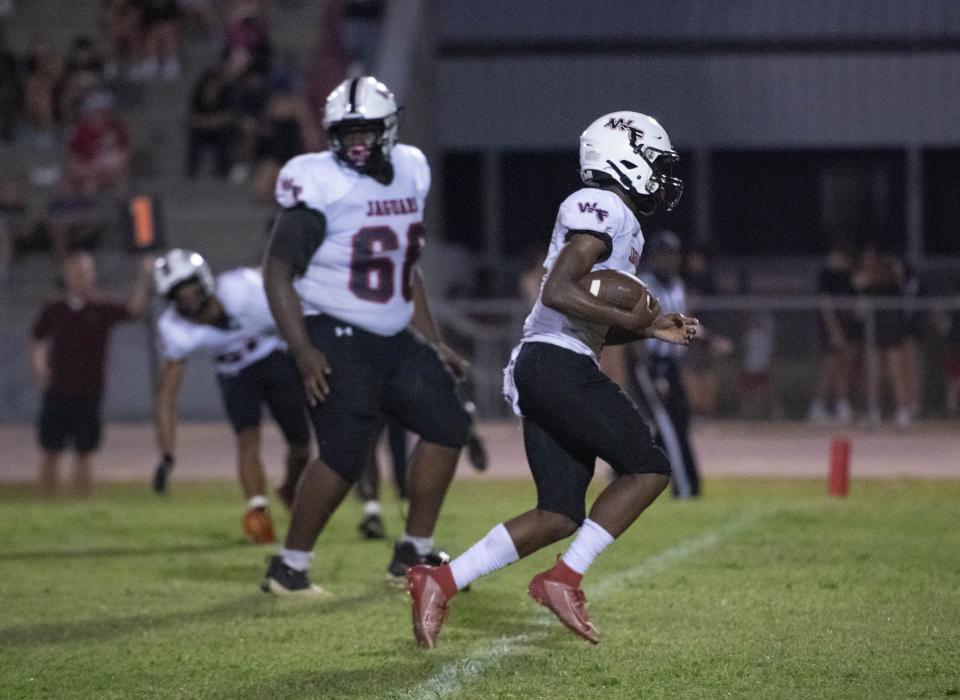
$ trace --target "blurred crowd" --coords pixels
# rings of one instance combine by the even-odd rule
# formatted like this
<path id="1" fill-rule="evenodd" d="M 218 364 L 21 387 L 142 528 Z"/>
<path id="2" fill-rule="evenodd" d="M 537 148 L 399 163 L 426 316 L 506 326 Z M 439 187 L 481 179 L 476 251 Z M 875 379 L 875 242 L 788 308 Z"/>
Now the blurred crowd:
<path id="1" fill-rule="evenodd" d="M 819 277 L 817 291 L 821 300 L 819 323 L 823 354 L 807 418 L 814 423 L 848 423 L 855 418 L 855 396 L 864 392 L 863 377 L 868 363 L 872 363 L 892 397 L 894 423 L 901 428 L 908 428 L 923 412 L 924 378 L 923 340 L 929 332 L 938 334 L 946 347 L 941 359 L 938 375 L 944 389 L 944 413 L 951 418 L 957 416 L 960 393 L 960 312 L 947 310 L 932 313 L 912 308 L 910 302 L 930 293 L 920 276 L 897 255 L 869 244 L 858 251 L 839 246 L 829 252 Z M 878 308 L 870 315 L 863 308 L 839 306 L 833 299 L 859 297 L 892 302 L 907 301 L 898 308 Z M 960 290 L 949 290 L 960 299 Z"/>
<path id="2" fill-rule="evenodd" d="M 186 74 L 199 76 L 193 86 L 185 86 L 187 135 L 183 174 L 190 179 L 206 172 L 250 188 L 254 197 L 269 203 L 278 167 L 294 155 L 323 147 L 318 127 L 319 117 L 298 73 L 299 58 L 278 54 L 271 39 L 270 22 L 275 0 L 102 0 L 101 35 L 76 35 L 65 52 L 58 52 L 50 39 L 38 33 L 22 54 L 8 49 L 2 15 L 0 19 L 0 146 L 7 162 L 0 177 L 0 280 L 17 253 L 48 249 L 61 261 L 72 248 L 95 248 L 115 221 L 118 207 L 131 192 L 131 168 L 138 163 L 137 134 L 130 127 L 131 112 L 154 83 L 182 83 Z M 311 71 L 311 88 L 322 91 L 338 83 L 347 72 L 360 72 L 371 63 L 385 0 L 339 0 L 330 4 L 320 31 L 318 51 L 306 68 Z M 185 64 L 183 37 L 218 47 L 216 62 L 201 71 Z"/>

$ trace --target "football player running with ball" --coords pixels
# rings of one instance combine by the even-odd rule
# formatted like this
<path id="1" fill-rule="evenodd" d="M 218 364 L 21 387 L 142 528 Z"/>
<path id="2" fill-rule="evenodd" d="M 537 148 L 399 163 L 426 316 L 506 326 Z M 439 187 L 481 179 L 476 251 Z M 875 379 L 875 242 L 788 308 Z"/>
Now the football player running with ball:
<path id="1" fill-rule="evenodd" d="M 271 558 L 262 589 L 278 594 L 322 595 L 324 591 L 307 577 L 315 542 L 326 523 L 363 471 L 386 414 L 420 437 L 410 457 L 406 487 L 410 503 L 404 535 L 395 545 L 387 577 L 401 584 L 410 565 L 443 560 L 433 548 L 434 528 L 461 449 L 468 441 L 471 419 L 456 396 L 454 378 L 463 379 L 467 363 L 444 345 L 429 310 L 424 283 L 416 263 L 424 243 L 423 212 L 431 176 L 427 160 L 417 148 L 397 143 L 398 110 L 393 94 L 372 76 L 345 80 L 327 99 L 324 121 L 330 144 L 329 151 L 299 156 L 288 162 L 278 175 L 277 198 L 281 206 L 266 255 L 264 273 L 271 310 L 301 372 L 318 443 L 319 459 L 308 466 L 299 485 L 283 553 Z"/>
<path id="2" fill-rule="evenodd" d="M 580 169 L 584 187 L 561 203 L 544 266 L 546 270 L 538 298 L 525 323 L 522 339 L 505 371 L 505 395 L 522 418 L 525 449 L 538 493 L 537 507 L 497 526 L 449 565 L 412 567 L 407 574 L 416 641 L 423 647 L 433 648 L 447 613 L 448 600 L 478 577 L 503 567 L 576 532 L 573 542 L 552 568 L 533 577 L 527 591 L 534 600 L 552 611 L 572 631 L 594 644 L 601 638 L 587 613 L 580 580 L 597 555 L 623 533 L 669 484 L 670 464 L 632 402 L 597 366 L 602 345 L 653 337 L 687 345 L 697 332 L 698 321 L 675 313 L 655 318 L 660 306 L 643 294 L 632 309 L 621 309 L 594 296 L 580 285 L 589 272 L 607 269 L 636 273 L 644 242 L 638 217 L 673 208 L 681 196 L 682 182 L 670 174 L 677 157 L 663 128 L 653 119 L 637 112 L 610 113 L 593 122 L 580 136 Z M 617 473 L 585 515 L 585 497 L 597 456 L 608 462 Z"/>
<path id="3" fill-rule="evenodd" d="M 164 494 L 175 463 L 176 402 L 190 357 L 213 357 L 223 403 L 236 437 L 239 481 L 248 505 L 243 520 L 244 535 L 255 545 L 275 542 L 266 493 L 266 481 L 260 454 L 260 426 L 262 405 L 267 404 L 287 443 L 286 478 L 276 492 L 285 505 L 291 506 L 298 479 L 309 459 L 310 432 L 299 374 L 281 339 L 277 336 L 264 291 L 262 273 L 252 268 L 239 268 L 222 273 L 215 279 L 207 262 L 196 252 L 175 248 L 156 261 L 154 275 L 157 292 L 169 302 L 156 323 L 163 362 L 156 395 L 155 430 L 162 458 L 153 475 L 153 489 Z"/>

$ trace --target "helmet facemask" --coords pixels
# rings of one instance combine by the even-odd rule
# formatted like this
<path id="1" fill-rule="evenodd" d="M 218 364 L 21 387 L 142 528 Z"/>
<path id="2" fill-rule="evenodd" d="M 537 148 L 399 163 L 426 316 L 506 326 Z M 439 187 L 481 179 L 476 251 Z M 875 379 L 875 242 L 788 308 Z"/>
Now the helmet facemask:
<path id="1" fill-rule="evenodd" d="M 204 314 L 212 298 L 211 294 L 198 276 L 193 276 L 175 285 L 165 297 L 173 303 L 174 307 L 179 315 L 190 320 L 199 320 Z"/>
<path id="2" fill-rule="evenodd" d="M 644 146 L 642 142 L 643 131 L 628 127 L 630 145 L 633 153 L 641 159 L 641 163 L 628 159 L 621 159 L 618 163 L 609 159 L 605 162 L 619 177 L 619 181 L 625 188 L 641 214 L 652 215 L 659 210 L 671 211 L 679 202 L 683 189 L 683 182 L 672 174 L 674 165 L 679 161 L 679 156 L 675 151 L 658 149 L 651 146 Z M 639 168 L 643 169 L 638 175 L 630 172 Z M 645 171 L 649 174 L 645 177 L 641 174 Z M 641 183 L 640 190 L 636 187 Z"/>
<path id="3" fill-rule="evenodd" d="M 362 173 L 367 173 L 380 169 L 387 160 L 386 137 L 387 128 L 383 119 L 357 120 L 342 121 L 332 125 L 329 130 L 329 139 L 331 148 L 339 159 L 349 167 Z"/>

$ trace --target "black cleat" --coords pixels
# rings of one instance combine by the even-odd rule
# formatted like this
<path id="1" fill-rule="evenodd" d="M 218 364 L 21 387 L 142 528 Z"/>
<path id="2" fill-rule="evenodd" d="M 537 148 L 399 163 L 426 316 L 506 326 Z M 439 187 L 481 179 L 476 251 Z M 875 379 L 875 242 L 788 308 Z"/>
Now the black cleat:
<path id="1" fill-rule="evenodd" d="M 387 568 L 387 581 L 396 585 L 406 586 L 406 572 L 412 566 L 423 564 L 434 566 L 439 566 L 450 561 L 450 556 L 445 552 L 438 550 L 434 550 L 425 555 L 419 555 L 413 542 L 403 541 L 397 541 L 394 546 L 393 558 Z"/>
<path id="2" fill-rule="evenodd" d="M 488 453 L 482 440 L 475 432 L 471 431 L 469 437 L 467 447 L 467 452 L 470 463 L 475 470 L 482 472 L 486 470 L 488 466 Z"/>
<path id="3" fill-rule="evenodd" d="M 281 596 L 312 597 L 325 597 L 331 594 L 321 587 L 311 582 L 306 573 L 291 568 L 284 563 L 280 554 L 268 557 L 268 568 L 260 587 L 262 591 Z"/>
<path id="4" fill-rule="evenodd" d="M 156 468 L 153 477 L 152 486 L 155 493 L 162 494 L 166 493 L 169 475 L 173 468 L 173 463 L 163 460 Z"/>
<path id="5" fill-rule="evenodd" d="M 362 538 L 369 540 L 384 540 L 386 535 L 384 523 L 380 515 L 374 513 L 365 516 L 357 526 Z"/>

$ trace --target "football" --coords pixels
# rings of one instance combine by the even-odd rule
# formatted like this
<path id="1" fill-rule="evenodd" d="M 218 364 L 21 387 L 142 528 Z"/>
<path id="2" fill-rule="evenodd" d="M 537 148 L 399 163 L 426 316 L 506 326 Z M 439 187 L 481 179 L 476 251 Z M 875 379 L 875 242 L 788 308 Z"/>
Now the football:
<path id="1" fill-rule="evenodd" d="M 580 282 L 583 288 L 602 302 L 627 310 L 632 309 L 643 297 L 647 297 L 647 308 L 652 311 L 654 305 L 653 300 L 645 284 L 632 274 L 623 271 L 608 269 L 604 269 L 587 273 Z"/>

